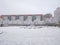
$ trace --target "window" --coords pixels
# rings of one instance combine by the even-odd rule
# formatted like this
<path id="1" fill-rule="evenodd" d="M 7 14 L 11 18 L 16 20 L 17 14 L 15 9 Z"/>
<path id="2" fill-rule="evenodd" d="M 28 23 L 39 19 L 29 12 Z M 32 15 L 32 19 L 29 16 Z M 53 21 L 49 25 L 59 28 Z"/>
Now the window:
<path id="1" fill-rule="evenodd" d="M 43 20 L 43 16 L 41 14 L 41 22 Z"/>
<path id="2" fill-rule="evenodd" d="M 19 19 L 19 16 L 16 16 L 16 20 Z"/>
<path id="3" fill-rule="evenodd" d="M 11 20 L 11 16 L 8 16 L 8 20 Z"/>
<path id="4" fill-rule="evenodd" d="M 24 21 L 27 20 L 28 16 L 26 14 L 24 17 Z"/>
<path id="5" fill-rule="evenodd" d="M 33 17 L 32 15 L 32 20 L 33 22 L 36 18 L 35 14 Z"/>

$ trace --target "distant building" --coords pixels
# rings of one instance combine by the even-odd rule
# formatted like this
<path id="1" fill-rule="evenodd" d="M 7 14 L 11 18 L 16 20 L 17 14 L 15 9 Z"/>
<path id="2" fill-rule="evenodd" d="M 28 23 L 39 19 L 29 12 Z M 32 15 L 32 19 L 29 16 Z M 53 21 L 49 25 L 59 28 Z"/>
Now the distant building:
<path id="1" fill-rule="evenodd" d="M 54 17 L 53 19 L 52 14 L 48 13 L 50 14 L 41 15 L 43 14 L 32 14 L 28 15 L 30 14 L 26 15 L 4 15 L 0 16 L 3 18 L 0 19 L 1 21 L 2 20 L 2 24 L 5 26 L 31 26 L 29 25 L 34 26 L 34 25 L 37 26 L 48 24 L 53 24 L 54 22 Z M 1 22 L 0 20 L 0 24 Z"/>
<path id="2" fill-rule="evenodd" d="M 41 14 L 33 14 L 35 15 L 31 14 L 32 15 L 2 15 L 2 24 L 4 24 L 4 26 L 11 26 L 16 25 L 14 26 L 18 25 L 22 26 L 21 25 L 23 26 L 24 24 L 25 26 L 30 25 L 39 25 L 44 24 L 44 22 L 43 15 Z M 0 22 L 1 22 L 1 21 L 0 20 Z"/>
<path id="3" fill-rule="evenodd" d="M 58 7 L 54 12 L 54 17 L 55 23 L 58 23 L 56 24 L 60 23 L 60 7 Z"/>

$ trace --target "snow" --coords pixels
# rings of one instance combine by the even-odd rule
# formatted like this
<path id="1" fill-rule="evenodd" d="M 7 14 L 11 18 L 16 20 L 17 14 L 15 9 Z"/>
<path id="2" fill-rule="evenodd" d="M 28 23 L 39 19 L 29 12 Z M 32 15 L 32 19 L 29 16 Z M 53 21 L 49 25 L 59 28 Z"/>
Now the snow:
<path id="1" fill-rule="evenodd" d="M 49 26 L 43 27 L 45 26 L 39 27 L 31 26 L 25 27 L 27 26 L 24 27 L 20 26 L 22 27 L 18 27 L 14 26 L 16 27 L 0 27 L 0 45 L 60 45 L 60 28 L 58 27 L 47 27 Z M 4 33 L 1 33 L 2 32 Z"/>

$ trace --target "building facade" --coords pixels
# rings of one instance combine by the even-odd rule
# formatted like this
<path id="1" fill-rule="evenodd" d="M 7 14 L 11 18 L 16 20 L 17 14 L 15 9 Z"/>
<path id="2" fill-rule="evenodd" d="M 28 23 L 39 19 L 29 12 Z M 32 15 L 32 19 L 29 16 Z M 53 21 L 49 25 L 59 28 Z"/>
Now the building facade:
<path id="1" fill-rule="evenodd" d="M 35 25 L 39 25 L 44 24 L 44 22 L 43 15 L 41 14 L 37 14 L 33 15 L 4 15 L 0 16 L 1 17 L 2 17 L 0 20 L 3 20 L 1 21 L 0 22 L 0 24 L 3 24 L 5 26 L 24 26 Z"/>
<path id="2" fill-rule="evenodd" d="M 54 12 L 54 17 L 55 23 L 59 24 L 60 22 L 60 7 L 58 7 Z"/>

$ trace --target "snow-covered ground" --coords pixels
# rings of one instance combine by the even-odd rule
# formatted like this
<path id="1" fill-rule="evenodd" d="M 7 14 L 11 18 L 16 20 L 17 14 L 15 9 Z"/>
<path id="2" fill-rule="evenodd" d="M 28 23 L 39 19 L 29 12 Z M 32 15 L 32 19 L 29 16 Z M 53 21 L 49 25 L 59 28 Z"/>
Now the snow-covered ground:
<path id="1" fill-rule="evenodd" d="M 46 26 L 46 27 L 43 26 L 43 27 L 33 27 L 31 26 L 31 27 L 0 27 L 0 45 L 60 45 L 60 28 L 59 27 L 48 27 Z M 32 27 L 32 28 L 31 27 Z"/>

